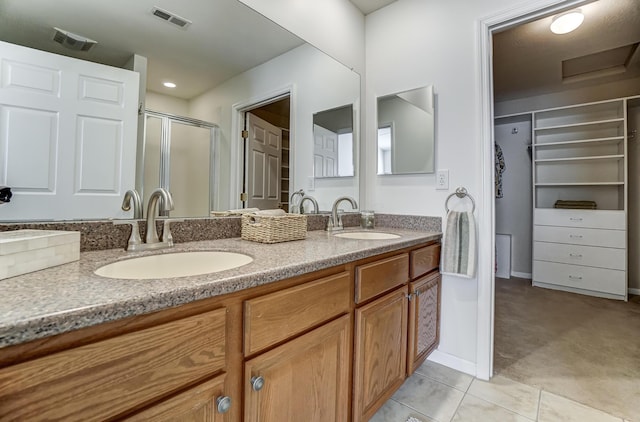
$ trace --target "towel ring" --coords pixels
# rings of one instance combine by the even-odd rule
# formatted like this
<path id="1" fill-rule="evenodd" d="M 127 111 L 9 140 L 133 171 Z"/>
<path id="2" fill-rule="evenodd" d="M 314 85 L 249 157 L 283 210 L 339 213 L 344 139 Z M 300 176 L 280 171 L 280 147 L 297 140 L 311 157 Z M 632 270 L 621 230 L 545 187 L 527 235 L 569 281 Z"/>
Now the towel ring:
<path id="1" fill-rule="evenodd" d="M 445 203 L 445 209 L 448 213 L 450 211 L 448 207 L 448 203 L 451 197 L 452 198 L 455 194 L 458 198 L 462 198 L 466 197 L 470 199 L 472 203 L 472 208 L 471 212 L 473 213 L 475 210 L 475 201 L 471 195 L 467 192 L 466 188 L 462 187 L 458 187 L 455 192 L 451 194 L 446 198 Z"/>

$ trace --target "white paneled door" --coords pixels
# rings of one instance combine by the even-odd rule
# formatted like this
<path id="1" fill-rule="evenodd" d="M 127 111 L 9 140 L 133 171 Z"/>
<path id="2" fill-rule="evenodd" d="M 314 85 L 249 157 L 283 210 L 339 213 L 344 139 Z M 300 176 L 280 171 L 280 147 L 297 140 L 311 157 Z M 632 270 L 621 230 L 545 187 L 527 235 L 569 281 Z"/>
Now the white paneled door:
<path id="1" fill-rule="evenodd" d="M 122 216 L 120 208 L 122 198 L 127 189 L 133 189 L 135 184 L 136 143 L 139 74 L 134 72 L 0 42 L 0 184 L 11 187 L 14 195 L 10 203 L 0 207 L 0 220 L 102 218 Z"/>
<path id="2" fill-rule="evenodd" d="M 338 176 L 338 134 L 318 125 L 314 125 L 313 134 L 314 132 L 314 177 L 334 177 Z"/>
<path id="3" fill-rule="evenodd" d="M 247 113 L 247 124 L 249 135 L 246 159 L 247 167 L 247 175 L 248 207 L 256 207 L 262 209 L 272 209 L 279 208 L 280 200 L 279 195 L 280 191 L 282 135 L 283 130 L 250 113 Z"/>

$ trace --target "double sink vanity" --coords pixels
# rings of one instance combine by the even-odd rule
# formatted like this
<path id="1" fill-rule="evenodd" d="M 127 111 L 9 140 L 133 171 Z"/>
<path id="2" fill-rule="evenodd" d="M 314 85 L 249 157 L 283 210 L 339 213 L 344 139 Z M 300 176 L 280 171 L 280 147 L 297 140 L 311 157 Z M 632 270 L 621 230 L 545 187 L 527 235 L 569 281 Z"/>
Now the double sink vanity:
<path id="1" fill-rule="evenodd" d="M 439 343 L 440 276 L 438 271 L 440 244 L 439 222 L 427 226 L 422 219 L 419 230 L 409 224 L 392 224 L 367 231 L 348 228 L 337 233 L 311 229 L 304 240 L 270 244 L 251 242 L 236 237 L 180 243 L 166 250 L 128 253 L 121 249 L 84 251 L 78 261 L 0 281 L 3 298 L 0 309 L 0 420 L 86 420 L 305 421 L 367 421 Z M 191 222 L 175 223 L 177 236 Z M 238 218 L 225 217 L 231 223 Z"/>

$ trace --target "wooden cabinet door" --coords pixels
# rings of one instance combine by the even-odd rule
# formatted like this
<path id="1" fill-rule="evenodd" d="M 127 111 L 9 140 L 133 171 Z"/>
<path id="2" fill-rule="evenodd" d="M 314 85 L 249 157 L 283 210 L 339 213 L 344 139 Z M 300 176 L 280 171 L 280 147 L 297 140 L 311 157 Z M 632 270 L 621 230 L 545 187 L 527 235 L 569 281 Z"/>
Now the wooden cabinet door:
<path id="1" fill-rule="evenodd" d="M 350 315 L 345 315 L 337 319 L 246 362 L 244 386 L 245 409 L 244 420 L 254 422 L 304 421 L 309 422 L 346 421 L 348 417 L 350 364 Z M 260 377 L 263 381 L 262 388 L 257 391 L 252 386 L 253 377 Z"/>
<path id="2" fill-rule="evenodd" d="M 223 403 L 219 411 L 219 400 L 232 400 L 224 395 L 225 387 L 225 375 L 221 375 L 196 387 L 190 389 L 126 419 L 128 421 L 147 421 L 170 422 L 227 422 L 228 418 L 229 412 L 222 409 Z M 239 405 L 239 399 L 236 403 L 229 404 L 235 406 Z"/>
<path id="3" fill-rule="evenodd" d="M 360 308 L 355 310 L 355 328 L 353 422 L 368 421 L 378 409 L 400 386 L 404 382 L 406 371 L 407 326 L 407 286 L 404 286 Z"/>
<path id="4" fill-rule="evenodd" d="M 407 362 L 407 374 L 411 375 L 419 365 L 421 365 L 430 353 L 437 347 L 439 340 L 440 300 L 441 288 L 441 278 L 439 273 L 435 273 L 419 279 L 409 284 L 409 293 L 411 298 L 409 305 L 408 353 Z"/>

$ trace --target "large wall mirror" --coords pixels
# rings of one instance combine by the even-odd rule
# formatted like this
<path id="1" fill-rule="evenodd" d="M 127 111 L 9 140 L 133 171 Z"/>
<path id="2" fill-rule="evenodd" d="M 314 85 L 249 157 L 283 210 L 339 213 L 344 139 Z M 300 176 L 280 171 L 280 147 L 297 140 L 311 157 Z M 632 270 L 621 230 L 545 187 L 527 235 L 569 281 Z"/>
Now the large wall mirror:
<path id="1" fill-rule="evenodd" d="M 435 115 L 433 86 L 427 86 L 377 98 L 377 114 L 378 122 L 377 151 L 378 163 L 377 167 L 379 175 L 394 174 L 433 173 L 434 169 L 435 129 L 434 131 Z"/>
<path id="2" fill-rule="evenodd" d="M 146 93 L 169 100 L 173 97 L 186 104 L 180 116 L 215 126 L 214 144 L 198 141 L 207 152 L 188 151 L 188 142 L 172 145 L 171 156 L 184 152 L 185 157 L 211 157 L 208 179 L 211 183 L 209 209 L 200 203 L 197 210 L 180 211 L 178 204 L 171 216 L 208 216 L 210 211 L 221 211 L 249 206 L 240 197 L 247 190 L 246 153 L 241 136 L 247 112 L 286 97 L 288 101 L 287 117 L 277 116 L 274 124 L 282 129 L 286 144 L 282 144 L 278 176 L 268 187 L 279 199 L 278 203 L 286 203 L 290 192 L 301 189 L 316 198 L 322 210 L 329 210 L 333 200 L 339 195 L 359 196 L 357 170 L 353 165 L 359 154 L 359 136 L 360 75 L 237 0 L 215 0 L 195 2 L 162 1 L 162 10 L 176 14 L 169 21 L 187 21 L 183 28 L 164 20 L 155 11 L 156 0 L 93 2 L 82 0 L 67 0 L 62 4 L 45 0 L 3 0 L 0 4 L 0 40 L 58 54 L 117 67 L 126 67 L 134 55 L 147 58 Z M 351 138 L 343 144 L 351 153 L 338 170 L 338 178 L 314 174 L 315 147 L 314 120 L 329 111 L 345 107 L 350 108 Z M 45 202 L 34 207 L 42 213 L 24 220 L 130 218 L 132 214 L 121 210 L 120 205 L 125 191 L 113 193 L 113 205 L 97 207 L 82 214 L 75 211 L 68 214 L 47 215 Z M 53 41 L 54 26 L 97 41 L 88 52 L 66 48 Z M 137 163 L 136 174 L 151 178 L 145 166 L 144 147 L 138 145 L 137 156 L 127 155 L 122 159 Z M 179 85 L 173 92 L 160 85 L 168 78 Z M 135 184 L 126 189 L 149 190 L 138 176 Z M 14 221 L 22 218 L 2 216 L 9 204 L 0 208 L 0 221 Z M 18 189 L 11 202 L 19 201 L 21 194 Z M 346 126 L 335 132 L 341 135 L 345 134 Z M 141 128 L 146 118 L 140 117 L 138 123 Z M 172 191 L 177 202 L 181 194 Z M 199 166 L 207 165 L 207 160 L 203 158 Z"/>

